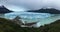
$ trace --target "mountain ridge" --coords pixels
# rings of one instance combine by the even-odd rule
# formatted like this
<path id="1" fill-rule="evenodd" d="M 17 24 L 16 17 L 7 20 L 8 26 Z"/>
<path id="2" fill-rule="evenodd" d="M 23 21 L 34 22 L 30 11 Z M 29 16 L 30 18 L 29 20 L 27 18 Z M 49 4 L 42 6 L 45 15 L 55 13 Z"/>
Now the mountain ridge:
<path id="1" fill-rule="evenodd" d="M 3 14 L 12 12 L 14 12 L 10 10 L 3 5 L 1 6 L 0 7 L 0 14 Z"/>
<path id="2" fill-rule="evenodd" d="M 30 12 L 39 13 L 45 13 L 56 14 L 60 14 L 60 10 L 58 10 L 53 8 L 47 9 L 49 8 L 43 9 L 44 8 L 37 10 L 30 10 L 26 12 Z"/>

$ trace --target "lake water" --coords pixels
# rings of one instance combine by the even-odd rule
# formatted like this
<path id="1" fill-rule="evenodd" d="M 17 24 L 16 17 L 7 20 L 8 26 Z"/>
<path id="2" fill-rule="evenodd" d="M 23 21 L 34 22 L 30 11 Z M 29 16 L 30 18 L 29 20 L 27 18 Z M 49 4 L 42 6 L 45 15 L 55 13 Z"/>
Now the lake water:
<path id="1" fill-rule="evenodd" d="M 17 16 L 21 17 L 22 19 L 23 20 L 28 22 L 26 23 L 35 22 L 39 21 L 40 23 L 38 25 L 42 24 L 40 25 L 48 24 L 57 20 L 60 19 L 60 14 L 55 14 L 43 13 L 38 13 L 26 12 L 11 12 L 13 13 L 9 13 L 5 14 L 5 18 L 9 19 L 13 19 Z"/>

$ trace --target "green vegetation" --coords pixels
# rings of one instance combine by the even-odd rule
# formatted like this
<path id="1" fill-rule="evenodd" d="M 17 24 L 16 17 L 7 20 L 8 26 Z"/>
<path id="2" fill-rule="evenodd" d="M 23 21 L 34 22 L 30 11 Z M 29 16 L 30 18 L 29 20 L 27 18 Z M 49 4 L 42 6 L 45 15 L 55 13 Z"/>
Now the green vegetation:
<path id="1" fill-rule="evenodd" d="M 20 26 L 14 23 L 9 20 L 2 18 L 0 18 L 0 32 L 18 32 L 20 27 Z"/>
<path id="2" fill-rule="evenodd" d="M 19 27 L 21 26 L 15 23 L 10 20 L 4 19 L 5 18 L 0 18 L 0 32 L 35 32 L 39 31 L 35 28 L 25 28 Z"/>
<path id="3" fill-rule="evenodd" d="M 58 20 L 50 24 L 45 25 L 40 27 L 40 32 L 60 32 L 60 20 Z"/>
<path id="4" fill-rule="evenodd" d="M 53 23 L 42 26 L 39 28 L 25 28 L 19 27 L 21 26 L 15 23 L 10 20 L 4 19 L 5 18 L 0 18 L 0 32 L 60 32 L 60 20 L 53 22 Z"/>

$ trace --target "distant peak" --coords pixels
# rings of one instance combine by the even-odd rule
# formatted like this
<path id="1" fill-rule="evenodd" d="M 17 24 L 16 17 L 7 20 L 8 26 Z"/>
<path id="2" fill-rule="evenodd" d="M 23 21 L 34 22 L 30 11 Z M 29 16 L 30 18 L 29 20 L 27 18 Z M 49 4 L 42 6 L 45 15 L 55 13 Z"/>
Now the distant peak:
<path id="1" fill-rule="evenodd" d="M 1 5 L 0 7 L 0 11 L 1 15 L 3 13 L 7 13 L 14 12 L 8 9 L 3 5 Z"/>
<path id="2" fill-rule="evenodd" d="M 26 12 L 30 12 L 41 13 L 45 13 L 56 14 L 60 14 L 60 10 L 53 8 L 49 8 L 43 9 L 44 8 L 37 10 L 30 10 Z"/>
<path id="3" fill-rule="evenodd" d="M 5 8 L 5 6 L 3 5 L 1 5 L 0 8 Z"/>

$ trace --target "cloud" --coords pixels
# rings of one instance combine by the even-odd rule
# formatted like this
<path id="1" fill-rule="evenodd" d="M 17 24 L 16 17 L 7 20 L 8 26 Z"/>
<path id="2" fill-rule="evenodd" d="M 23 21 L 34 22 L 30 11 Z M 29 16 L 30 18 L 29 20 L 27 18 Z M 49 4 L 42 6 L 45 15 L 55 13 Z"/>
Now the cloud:
<path id="1" fill-rule="evenodd" d="M 17 7 L 21 7 L 19 6 L 23 7 L 34 10 L 42 8 L 52 7 L 53 8 L 60 9 L 60 0 L 0 0 L 0 3 L 6 5 L 13 5 Z"/>
<path id="2" fill-rule="evenodd" d="M 5 5 L 6 7 L 7 8 L 13 11 L 26 11 L 26 9 L 18 6 L 12 5 Z"/>

